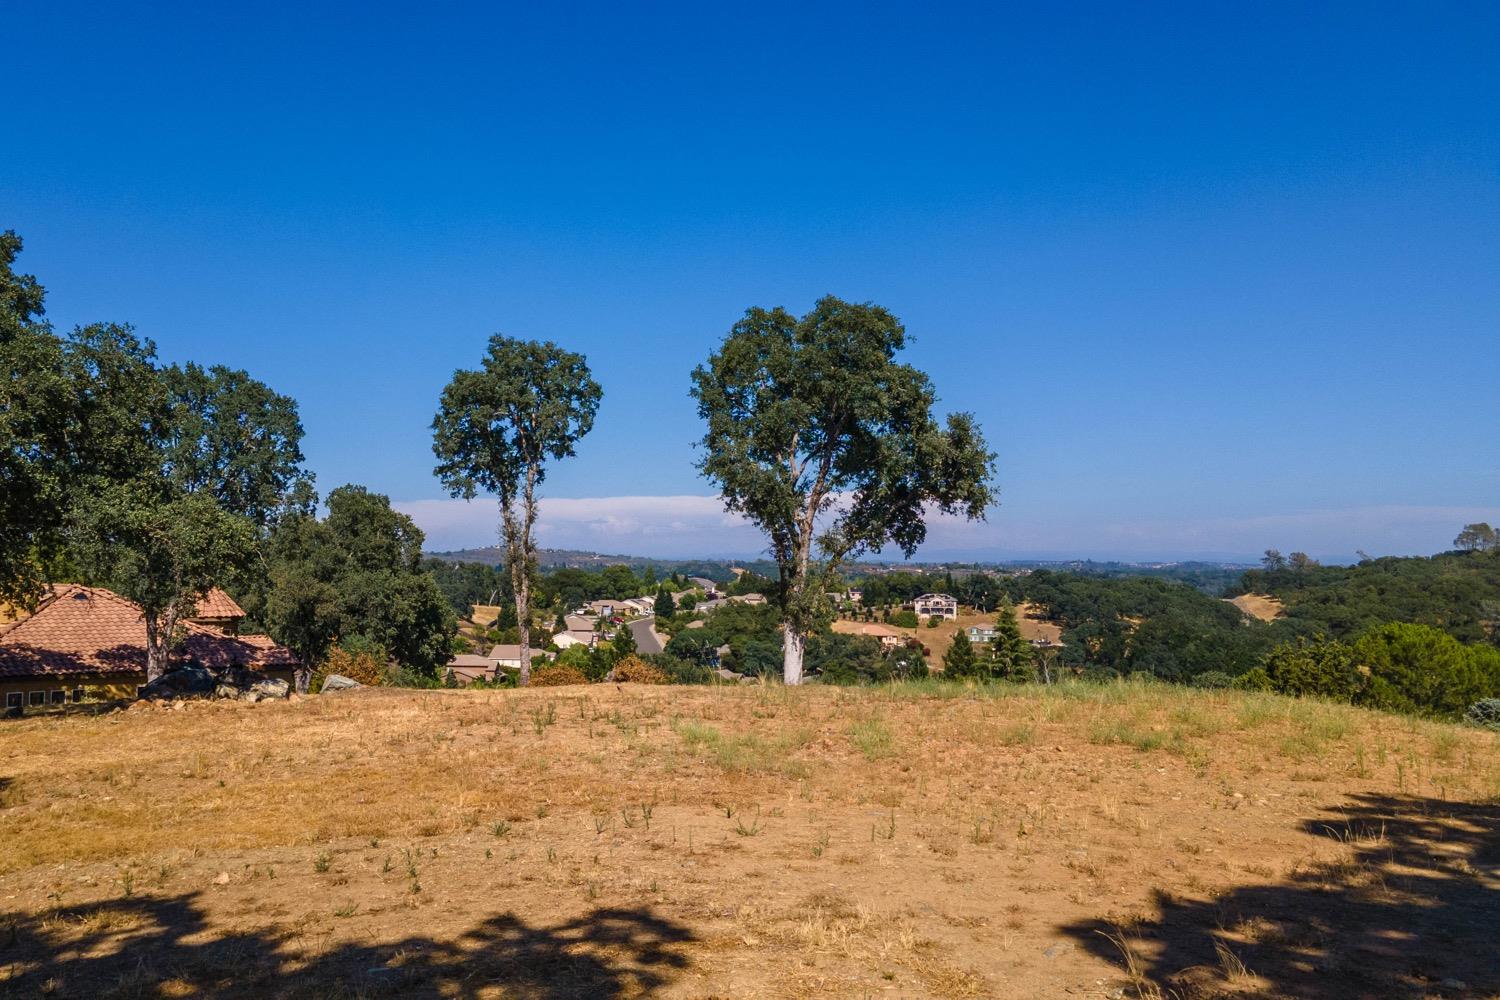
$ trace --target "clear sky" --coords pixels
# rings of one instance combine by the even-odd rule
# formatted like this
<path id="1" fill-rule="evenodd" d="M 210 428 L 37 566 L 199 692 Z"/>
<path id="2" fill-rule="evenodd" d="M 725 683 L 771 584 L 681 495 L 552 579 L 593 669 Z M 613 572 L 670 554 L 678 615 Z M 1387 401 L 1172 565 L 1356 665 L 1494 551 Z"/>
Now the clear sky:
<path id="1" fill-rule="evenodd" d="M 22 264 L 46 283 L 53 322 L 132 321 L 167 358 L 240 366 L 299 400 L 319 488 L 362 482 L 413 510 L 438 548 L 491 542 L 493 511 L 439 502 L 428 429 L 439 391 L 455 367 L 476 365 L 490 332 L 553 340 L 587 355 L 606 393 L 594 432 L 548 479 L 542 538 L 550 544 L 665 555 L 754 553 L 754 533 L 724 521 L 691 461 L 699 429 L 686 376 L 750 304 L 805 310 L 822 293 L 882 303 L 903 318 L 914 341 L 907 358 L 933 375 L 944 408 L 974 410 L 998 453 L 1002 502 L 983 529 L 938 525 L 925 556 L 1251 556 L 1269 545 L 1329 557 L 1442 549 L 1465 520 L 1500 516 L 1500 6 L 1493 3 L 912 5 L 848 4 L 353 5 L 77 4 L 53 0 L 4 6 L 8 126 L 0 132 L 0 224 L 26 238 Z"/>

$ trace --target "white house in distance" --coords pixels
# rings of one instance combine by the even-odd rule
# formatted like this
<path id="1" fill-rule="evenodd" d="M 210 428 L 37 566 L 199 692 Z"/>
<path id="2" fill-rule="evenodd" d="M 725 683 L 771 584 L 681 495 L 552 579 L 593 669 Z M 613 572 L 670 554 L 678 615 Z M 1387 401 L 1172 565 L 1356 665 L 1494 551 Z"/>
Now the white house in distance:
<path id="1" fill-rule="evenodd" d="M 916 598 L 913 603 L 913 608 L 918 617 L 923 619 L 935 617 L 947 620 L 957 619 L 958 614 L 958 603 L 955 597 L 945 594 L 925 594 Z"/>
<path id="2" fill-rule="evenodd" d="M 976 644 L 988 644 L 996 638 L 997 630 L 993 625 L 978 625 L 969 627 L 966 631 L 970 642 Z"/>
<path id="3" fill-rule="evenodd" d="M 553 636 L 551 641 L 562 651 L 575 646 L 581 645 L 592 649 L 597 643 L 597 632 L 589 630 L 587 631 L 566 631 L 560 632 Z"/>

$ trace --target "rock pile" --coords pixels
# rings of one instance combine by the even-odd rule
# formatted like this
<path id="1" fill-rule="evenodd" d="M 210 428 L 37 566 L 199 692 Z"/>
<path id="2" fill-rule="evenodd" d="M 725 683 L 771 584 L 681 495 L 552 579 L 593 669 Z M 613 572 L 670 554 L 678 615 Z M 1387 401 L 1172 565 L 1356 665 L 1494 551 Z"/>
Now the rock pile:
<path id="1" fill-rule="evenodd" d="M 216 671 L 198 665 L 189 665 L 173 669 L 146 685 L 141 692 L 141 698 L 157 700 L 190 699 L 229 699 L 252 702 L 270 699 L 284 699 L 290 694 L 290 685 L 286 682 L 249 669 L 233 666 Z"/>

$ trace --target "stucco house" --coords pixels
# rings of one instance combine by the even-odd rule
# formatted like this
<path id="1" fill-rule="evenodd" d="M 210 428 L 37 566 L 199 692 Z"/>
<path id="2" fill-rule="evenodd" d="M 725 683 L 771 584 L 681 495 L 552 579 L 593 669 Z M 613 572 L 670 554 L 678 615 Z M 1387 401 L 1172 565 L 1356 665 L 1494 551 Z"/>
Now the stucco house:
<path id="1" fill-rule="evenodd" d="M 913 603 L 913 609 L 919 618 L 925 619 L 935 617 L 947 620 L 957 619 L 958 613 L 958 603 L 955 597 L 945 594 L 925 594 L 916 598 Z"/>
<path id="2" fill-rule="evenodd" d="M 907 634 L 894 627 L 880 623 L 862 623 L 841 620 L 834 622 L 832 629 L 836 633 L 868 637 L 877 639 L 883 648 L 889 649 L 904 646 L 908 638 Z"/>

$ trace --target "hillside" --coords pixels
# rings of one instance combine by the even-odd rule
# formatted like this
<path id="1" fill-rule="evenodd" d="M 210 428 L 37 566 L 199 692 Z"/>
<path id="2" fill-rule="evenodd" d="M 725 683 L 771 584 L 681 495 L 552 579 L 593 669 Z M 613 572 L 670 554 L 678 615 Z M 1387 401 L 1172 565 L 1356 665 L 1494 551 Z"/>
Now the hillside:
<path id="1" fill-rule="evenodd" d="M 1366 560 L 1352 566 L 1314 566 L 1303 569 L 1253 570 L 1244 574 L 1235 593 L 1264 593 L 1284 604 L 1284 620 L 1288 629 L 1305 634 L 1320 632 L 1335 638 L 1345 638 L 1372 626 L 1392 621 L 1419 623 L 1439 627 L 1465 642 L 1479 642 L 1491 637 L 1500 614 L 1500 552 L 1450 553 L 1427 557 L 1392 557 Z"/>
<path id="2" fill-rule="evenodd" d="M 427 996 L 560 998 L 1161 996 L 1482 997 L 1500 989 L 1490 936 L 1500 914 L 1494 874 L 1500 767 L 1496 735 L 1311 702 L 1128 684 L 974 691 L 934 684 L 880 689 L 599 687 L 500 692 L 370 690 L 285 703 L 148 707 L 101 717 L 33 718 L 6 724 L 0 775 L 0 869 L 8 914 L 0 941 L 0 994 L 20 996 Z"/>

